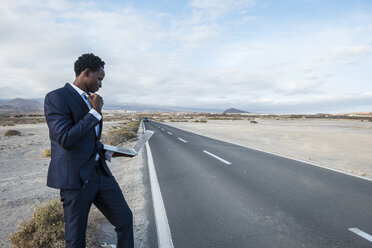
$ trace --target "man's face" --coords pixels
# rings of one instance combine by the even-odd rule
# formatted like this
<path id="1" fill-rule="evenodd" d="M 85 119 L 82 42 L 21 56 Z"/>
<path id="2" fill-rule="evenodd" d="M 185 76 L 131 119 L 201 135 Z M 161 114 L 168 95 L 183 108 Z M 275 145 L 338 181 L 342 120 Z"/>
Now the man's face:
<path id="1" fill-rule="evenodd" d="M 89 70 L 88 74 L 86 78 L 86 87 L 89 92 L 93 93 L 99 90 L 100 87 L 102 87 L 102 81 L 105 76 L 104 68 L 100 67 L 101 68 L 97 71 L 93 72 Z"/>

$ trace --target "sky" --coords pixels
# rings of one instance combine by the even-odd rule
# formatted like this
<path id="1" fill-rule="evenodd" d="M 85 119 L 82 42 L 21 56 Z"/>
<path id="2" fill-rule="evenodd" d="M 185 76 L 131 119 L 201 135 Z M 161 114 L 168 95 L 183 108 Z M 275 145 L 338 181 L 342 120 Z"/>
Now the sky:
<path id="1" fill-rule="evenodd" d="M 0 99 L 25 98 L 43 98 L 45 94 L 75 79 L 73 64 L 82 53 L 93 53 L 104 59 L 106 76 L 98 93 L 103 97 L 105 104 L 136 104 L 224 110 L 232 107 L 256 113 L 338 113 L 372 111 L 372 1 L 352 0 L 199 0 L 181 1 L 169 0 L 149 1 L 139 0 L 119 1 L 20 0 L 14 1 L 0 0 L 0 72 L 2 76 L 0 83 Z"/>

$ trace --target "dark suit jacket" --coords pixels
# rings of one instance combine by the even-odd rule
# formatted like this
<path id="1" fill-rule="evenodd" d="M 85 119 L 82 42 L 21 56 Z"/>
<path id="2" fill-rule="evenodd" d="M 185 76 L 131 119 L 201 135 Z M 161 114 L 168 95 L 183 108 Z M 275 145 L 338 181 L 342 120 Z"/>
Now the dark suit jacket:
<path id="1" fill-rule="evenodd" d="M 74 88 L 69 83 L 63 87 L 55 90 L 48 93 L 45 98 L 44 108 L 46 121 L 49 128 L 49 132 L 51 144 L 51 160 L 48 171 L 47 186 L 60 189 L 69 189 L 80 188 L 88 182 L 91 171 L 93 169 L 97 151 L 99 153 L 102 164 L 107 174 L 112 177 L 112 175 L 106 163 L 102 144 L 99 140 L 102 129 L 102 120 L 99 122 L 95 116 L 89 113 L 89 109 L 86 103 Z M 96 138 L 95 128 L 96 124 L 100 124 L 100 133 Z"/>

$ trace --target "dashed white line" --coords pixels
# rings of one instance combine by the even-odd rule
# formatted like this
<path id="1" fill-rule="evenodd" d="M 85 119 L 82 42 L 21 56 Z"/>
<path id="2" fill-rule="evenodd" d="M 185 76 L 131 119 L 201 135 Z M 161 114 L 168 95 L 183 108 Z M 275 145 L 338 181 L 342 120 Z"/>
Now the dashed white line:
<path id="1" fill-rule="evenodd" d="M 171 135 L 173 134 L 170 132 L 166 132 Z"/>
<path id="2" fill-rule="evenodd" d="M 164 130 L 166 129 L 161 128 L 161 130 L 165 131 Z"/>
<path id="3" fill-rule="evenodd" d="M 179 140 L 185 143 L 189 143 L 187 141 L 181 138 L 178 138 Z"/>
<path id="4" fill-rule="evenodd" d="M 369 234 L 364 232 L 357 228 L 349 228 L 348 230 L 358 235 L 371 242 L 372 242 L 372 235 Z"/>
<path id="5" fill-rule="evenodd" d="M 335 169 L 317 164 L 307 161 L 291 157 L 276 153 L 263 150 L 257 148 L 249 147 L 249 146 L 234 142 L 230 141 L 226 139 L 214 138 L 209 137 L 205 135 L 192 133 L 183 129 L 177 128 L 188 133 L 196 137 L 200 136 L 215 140 L 221 141 L 232 144 L 247 148 L 253 150 L 276 156 L 285 158 L 303 163 L 321 168 L 339 173 L 369 181 L 372 181 L 372 178 L 368 178 L 364 176 L 361 176 L 357 175 L 347 172 Z"/>
<path id="6" fill-rule="evenodd" d="M 219 157 L 218 156 L 211 153 L 205 150 L 203 150 L 203 152 L 217 159 L 226 164 L 230 165 L 232 163 L 230 162 L 225 160 Z"/>

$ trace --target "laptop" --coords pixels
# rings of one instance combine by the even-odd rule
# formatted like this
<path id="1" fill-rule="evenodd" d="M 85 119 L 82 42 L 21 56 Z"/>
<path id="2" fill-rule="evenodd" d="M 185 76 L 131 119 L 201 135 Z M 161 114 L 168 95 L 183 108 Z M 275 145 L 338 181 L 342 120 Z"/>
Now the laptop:
<path id="1" fill-rule="evenodd" d="M 133 148 L 130 149 L 128 148 L 113 146 L 104 144 L 103 147 L 106 150 L 116 152 L 133 156 L 136 156 L 140 150 L 144 145 L 151 137 L 154 133 L 154 131 L 146 130 L 144 133 L 141 137 L 136 143 Z"/>

